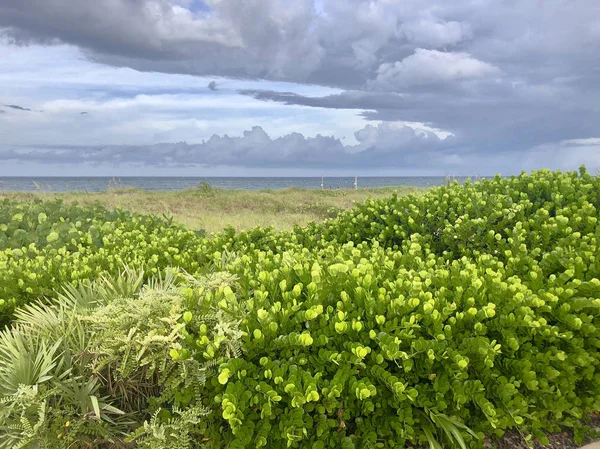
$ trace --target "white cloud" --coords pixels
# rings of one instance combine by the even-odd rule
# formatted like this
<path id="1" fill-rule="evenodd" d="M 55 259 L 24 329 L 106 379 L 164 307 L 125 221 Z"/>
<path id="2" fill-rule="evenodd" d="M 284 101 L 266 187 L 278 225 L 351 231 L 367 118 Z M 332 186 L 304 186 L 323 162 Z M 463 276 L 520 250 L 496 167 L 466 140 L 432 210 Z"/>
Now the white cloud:
<path id="1" fill-rule="evenodd" d="M 574 139 L 566 140 L 561 142 L 562 145 L 569 146 L 569 145 L 576 146 L 588 146 L 593 148 L 597 146 L 600 151 L 600 137 L 593 137 L 595 138 Z"/>
<path id="2" fill-rule="evenodd" d="M 466 53 L 442 52 L 442 51 L 417 48 L 414 53 L 400 61 L 382 64 L 377 71 L 377 76 L 371 84 L 373 88 L 391 90 L 395 90 L 417 85 L 427 85 L 482 77 L 499 72 L 497 68 L 492 65 L 474 58 Z"/>
<path id="3" fill-rule="evenodd" d="M 383 122 L 377 125 L 367 125 L 363 128 L 355 132 L 355 136 L 359 144 L 354 147 L 354 151 L 362 151 L 372 147 L 376 147 L 380 150 L 390 150 L 395 151 L 399 149 L 416 150 L 422 143 L 427 142 L 431 143 L 435 146 L 441 144 L 443 140 L 450 136 L 446 133 L 438 134 L 432 129 L 421 124 L 415 123 L 410 124 L 402 122 Z"/>
<path id="4" fill-rule="evenodd" d="M 466 38 L 470 37 L 470 28 L 465 24 L 455 21 L 450 21 L 446 22 L 430 19 L 419 19 L 412 21 L 408 21 L 400 27 L 401 33 L 411 42 L 417 45 L 433 48 L 438 48 L 457 44 Z"/>

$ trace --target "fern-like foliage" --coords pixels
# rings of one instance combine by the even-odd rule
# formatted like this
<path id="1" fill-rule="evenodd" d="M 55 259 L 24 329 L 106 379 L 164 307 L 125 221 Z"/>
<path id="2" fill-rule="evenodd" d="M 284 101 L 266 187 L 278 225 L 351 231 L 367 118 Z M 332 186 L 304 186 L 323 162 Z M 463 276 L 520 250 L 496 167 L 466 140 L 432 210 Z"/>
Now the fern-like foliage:
<path id="1" fill-rule="evenodd" d="M 40 392 L 37 386 L 29 386 L 21 385 L 13 394 L 0 398 L 0 449 L 18 449 L 25 448 L 39 440 L 41 430 L 47 423 L 47 400 L 48 394 L 44 394 Z M 47 440 L 43 443 L 49 443 Z"/>
<path id="2" fill-rule="evenodd" d="M 136 442 L 138 448 L 143 449 L 162 449 L 166 448 L 175 449 L 200 449 L 205 447 L 204 443 L 208 441 L 203 436 L 201 422 L 211 411 L 199 405 L 196 405 L 182 410 L 178 408 L 174 408 L 172 412 L 168 413 L 171 417 L 166 419 L 162 417 L 160 408 L 154 413 L 149 421 L 144 422 L 127 440 Z"/>
<path id="3" fill-rule="evenodd" d="M 211 412 L 205 404 L 207 382 L 215 376 L 219 364 L 241 354 L 241 332 L 234 317 L 217 307 L 214 293 L 235 281 L 231 276 L 214 273 L 204 279 L 196 279 L 171 269 L 143 283 L 144 274 L 125 269 L 119 276 L 65 287 L 57 300 L 50 303 L 32 303 L 18 311 L 14 324 L 0 333 L 0 448 L 114 448 L 135 445 L 146 448 L 165 447 L 193 449 L 202 447 L 203 418 Z M 201 326 L 209 331 L 203 336 L 218 345 L 209 359 L 199 354 L 189 335 Z"/>

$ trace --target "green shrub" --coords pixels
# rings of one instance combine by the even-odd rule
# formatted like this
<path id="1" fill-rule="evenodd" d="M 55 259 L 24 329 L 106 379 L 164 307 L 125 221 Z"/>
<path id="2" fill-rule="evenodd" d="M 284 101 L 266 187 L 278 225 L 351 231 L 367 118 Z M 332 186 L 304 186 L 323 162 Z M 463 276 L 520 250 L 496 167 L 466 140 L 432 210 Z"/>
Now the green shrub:
<path id="1" fill-rule="evenodd" d="M 169 266 L 178 266 L 190 272 L 197 272 L 201 264 L 200 245 L 203 239 L 197 234 L 180 228 L 161 218 L 139 215 L 119 210 L 109 211 L 98 205 L 82 207 L 65 204 L 59 201 L 46 202 L 20 203 L 5 200 L 0 203 L 0 324 L 9 320 L 16 308 L 42 296 L 51 295 L 60 285 L 87 279 L 94 279 L 104 274 L 116 274 L 124 265 L 145 270 L 150 276 Z"/>
<path id="2" fill-rule="evenodd" d="M 212 381 L 219 402 L 234 434 L 230 447 L 245 447 L 258 438 L 268 447 L 381 447 L 404 447 L 404 443 L 427 443 L 426 428 L 435 433 L 434 416 L 444 416 L 467 424 L 480 435 L 501 435 L 504 429 L 516 427 L 543 440 L 543 431 L 558 430 L 558 425 L 576 426 L 587 413 L 597 410 L 600 402 L 599 339 L 600 280 L 579 281 L 564 273 L 545 279 L 534 270 L 522 280 L 491 256 L 483 254 L 473 261 L 462 259 L 449 264 L 431 252 L 417 235 L 397 251 L 361 244 L 301 253 L 286 253 L 269 257 L 260 252 L 239 266 L 240 285 L 248 284 L 238 292 L 243 304 L 244 356 L 222 365 L 219 378 L 225 385 Z"/>
<path id="3" fill-rule="evenodd" d="M 304 229 L 297 229 L 296 236 L 305 247 L 327 245 L 334 241 L 341 243 L 349 242 L 376 241 L 383 246 L 394 247 L 416 233 L 424 237 L 436 254 L 452 259 L 487 253 L 507 259 L 503 251 L 517 224 L 522 227 L 524 243 L 543 252 L 549 251 L 561 238 L 578 232 L 582 235 L 593 234 L 598 225 L 598 209 L 600 205 L 600 180 L 586 172 L 583 166 L 579 175 L 575 172 L 562 173 L 545 170 L 508 178 L 483 179 L 475 183 L 467 182 L 463 185 L 455 183 L 430 190 L 427 194 L 368 201 L 324 224 L 310 226 Z"/>
<path id="4" fill-rule="evenodd" d="M 211 241 L 215 264 L 227 256 L 226 269 L 239 277 L 237 296 L 226 306 L 241 310 L 245 355 L 221 366 L 219 380 L 213 379 L 214 396 L 233 432 L 219 436 L 229 448 L 258 446 L 311 448 L 328 447 L 403 447 L 407 444 L 434 444 L 433 440 L 460 445 L 455 430 L 473 447 L 482 444 L 462 426 L 467 425 L 479 436 L 501 436 L 506 429 L 515 428 L 545 441 L 545 432 L 560 430 L 560 426 L 577 427 L 587 414 L 600 409 L 600 265 L 598 258 L 600 180 L 582 171 L 581 175 L 546 171 L 439 188 L 421 196 L 370 201 L 326 223 L 286 233 L 257 229 L 236 235 L 230 230 Z"/>

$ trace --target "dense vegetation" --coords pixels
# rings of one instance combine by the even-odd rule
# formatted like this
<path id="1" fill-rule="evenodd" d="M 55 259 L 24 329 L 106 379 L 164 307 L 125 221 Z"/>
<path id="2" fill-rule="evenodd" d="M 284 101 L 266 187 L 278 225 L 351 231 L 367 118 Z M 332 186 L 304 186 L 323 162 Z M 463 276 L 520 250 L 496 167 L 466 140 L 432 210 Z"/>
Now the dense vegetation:
<path id="1" fill-rule="evenodd" d="M 600 263 L 598 259 L 600 180 L 582 170 L 578 173 L 542 172 L 437 188 L 423 195 L 370 200 L 332 220 L 283 233 L 261 228 L 237 234 L 230 229 L 208 239 L 155 220 L 155 232 L 141 234 L 165 248 L 177 249 L 178 260 L 162 259 L 150 268 L 159 276 L 143 287 L 145 275 L 131 273 L 70 288 L 50 305 L 31 304 L 16 311 L 16 321 L 0 337 L 0 385 L 7 385 L 0 425 L 13 430 L 11 444 L 22 440 L 25 447 L 118 447 L 128 444 L 140 447 L 231 448 L 327 448 L 482 447 L 484 436 L 496 438 L 510 428 L 544 442 L 547 433 L 570 427 L 580 438 L 586 415 L 600 410 Z M 132 268 L 151 259 L 154 243 L 125 252 Z M 18 264 L 22 258 L 38 262 L 11 242 L 10 264 Z M 42 292 L 56 290 L 68 277 L 46 277 Z M 114 275 L 118 262 L 101 266 L 86 276 Z M 141 216 L 118 221 L 133 233 Z M 183 266 L 186 272 L 160 271 L 166 265 Z M 77 392 L 77 401 L 61 393 L 65 388 Z M 0 438 L 0 447 L 11 447 L 6 439 Z M 28 272 L 15 272 L 15 280 Z"/>
<path id="2" fill-rule="evenodd" d="M 0 202 L 0 324 L 7 321 L 17 307 L 45 295 L 50 295 L 63 283 L 95 278 L 104 273 L 116 273 L 128 265 L 144 268 L 148 274 L 154 274 L 168 266 L 177 266 L 192 272 L 198 271 L 200 264 L 199 248 L 201 233 L 195 233 L 174 225 L 171 221 L 164 218 L 134 214 L 120 210 L 110 211 L 97 204 L 83 207 L 58 201 L 19 203 L 5 199 Z"/>

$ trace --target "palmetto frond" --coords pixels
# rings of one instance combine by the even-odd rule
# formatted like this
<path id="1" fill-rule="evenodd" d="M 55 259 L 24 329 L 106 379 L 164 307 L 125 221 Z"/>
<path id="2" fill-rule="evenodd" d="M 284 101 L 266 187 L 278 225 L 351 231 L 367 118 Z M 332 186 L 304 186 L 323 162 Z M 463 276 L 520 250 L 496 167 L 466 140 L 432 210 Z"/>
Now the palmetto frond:
<path id="1" fill-rule="evenodd" d="M 144 280 L 145 274 L 143 270 L 137 271 L 126 266 L 117 276 L 103 276 L 96 282 L 95 289 L 96 293 L 107 302 L 117 297 L 132 297 L 139 293 L 144 285 Z"/>
<path id="2" fill-rule="evenodd" d="M 157 275 L 152 277 L 147 280 L 144 286 L 144 290 L 151 290 L 159 292 L 164 292 L 168 291 L 172 289 L 176 286 L 179 279 L 178 274 L 179 274 L 179 270 L 169 268 L 164 271 L 164 273 L 159 271 Z"/>
<path id="3" fill-rule="evenodd" d="M 144 284 L 144 270 L 137 271 L 125 266 L 123 271 L 114 276 L 103 276 L 94 281 L 86 281 L 82 282 L 77 285 L 68 285 L 63 287 L 63 291 L 59 293 L 58 297 L 60 302 L 70 304 L 75 308 L 79 310 L 92 310 L 97 307 L 105 305 L 116 298 L 121 297 L 133 297 L 139 292 Z"/>
<path id="4" fill-rule="evenodd" d="M 61 354 L 59 350 L 61 343 L 61 339 L 52 344 L 40 339 L 32 339 L 19 328 L 4 329 L 0 334 L 0 395 L 10 395 L 16 393 L 21 385 L 34 386 L 49 381 L 53 376 L 53 371 Z"/>

